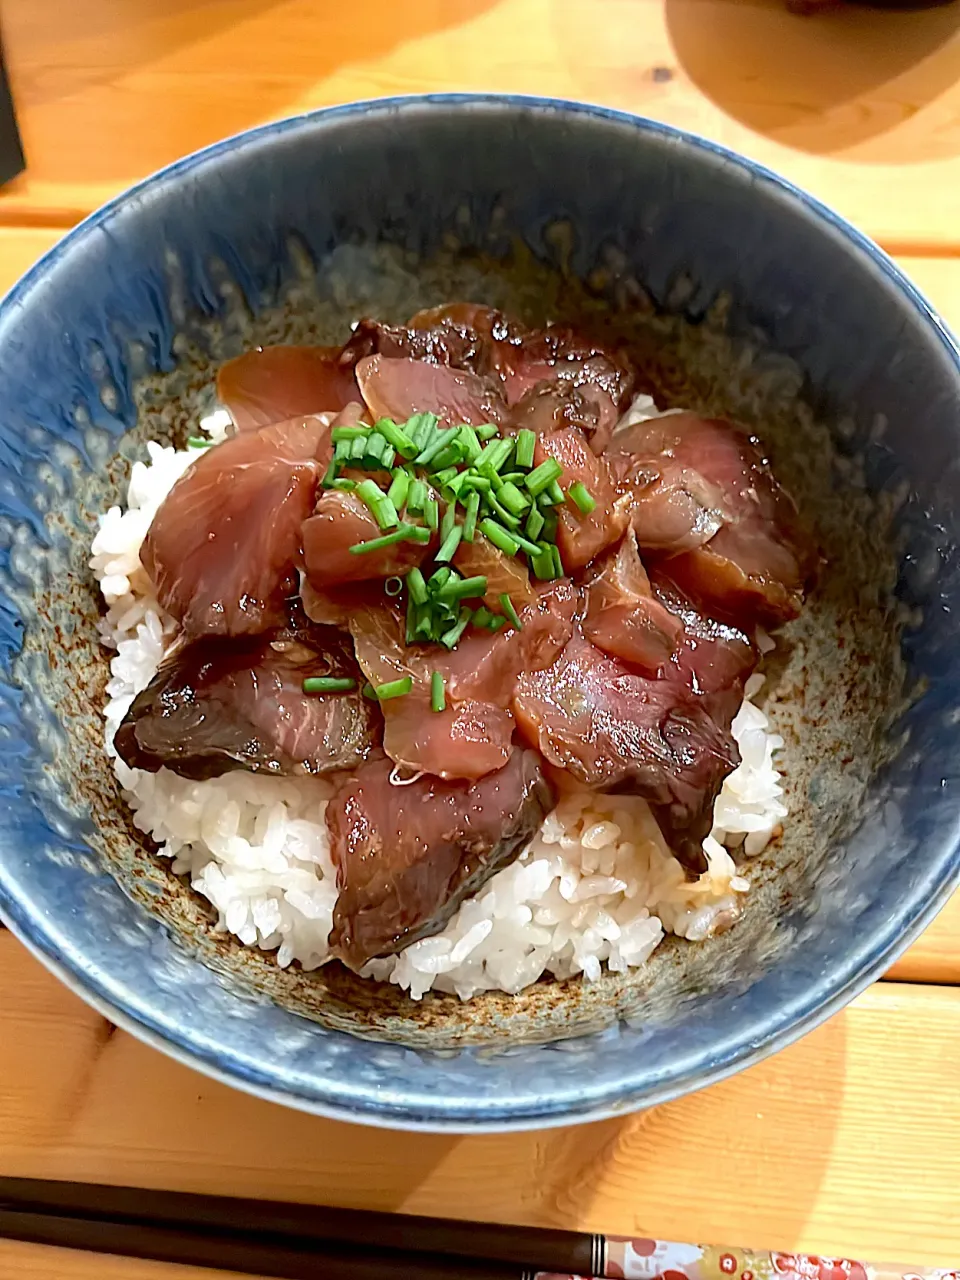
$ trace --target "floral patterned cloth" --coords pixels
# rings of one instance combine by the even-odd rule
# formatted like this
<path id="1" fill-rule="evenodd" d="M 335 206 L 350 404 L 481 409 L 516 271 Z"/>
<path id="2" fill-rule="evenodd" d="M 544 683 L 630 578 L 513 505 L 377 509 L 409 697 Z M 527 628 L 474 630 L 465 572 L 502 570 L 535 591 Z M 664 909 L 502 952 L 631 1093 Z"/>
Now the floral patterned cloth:
<path id="1" fill-rule="evenodd" d="M 596 1247 L 599 1275 L 607 1280 L 960 1280 L 960 1270 L 922 1269 L 886 1264 L 866 1263 L 840 1258 L 680 1244 L 644 1238 L 597 1237 Z M 534 1280 L 581 1280 L 577 1277 L 551 1273 L 537 1273 Z"/>

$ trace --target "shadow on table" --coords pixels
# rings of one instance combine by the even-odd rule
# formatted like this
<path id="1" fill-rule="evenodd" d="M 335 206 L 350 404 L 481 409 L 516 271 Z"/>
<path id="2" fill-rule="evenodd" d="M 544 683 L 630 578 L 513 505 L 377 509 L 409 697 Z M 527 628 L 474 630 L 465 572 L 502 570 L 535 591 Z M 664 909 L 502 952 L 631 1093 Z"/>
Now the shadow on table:
<path id="1" fill-rule="evenodd" d="M 960 106 L 960 2 L 921 12 L 879 11 L 847 5 L 812 17 L 800 17 L 788 13 L 783 0 L 664 0 L 667 25 L 677 61 L 698 88 L 736 120 L 780 143 L 811 153 L 844 153 L 844 159 L 872 163 L 921 162 L 960 152 L 960 132 L 955 122 Z"/>

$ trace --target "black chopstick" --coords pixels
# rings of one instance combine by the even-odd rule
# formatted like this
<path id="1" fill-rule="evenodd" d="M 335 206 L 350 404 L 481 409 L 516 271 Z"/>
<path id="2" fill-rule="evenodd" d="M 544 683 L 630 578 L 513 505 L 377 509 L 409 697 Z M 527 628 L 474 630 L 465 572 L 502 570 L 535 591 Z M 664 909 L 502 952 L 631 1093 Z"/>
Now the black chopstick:
<path id="1" fill-rule="evenodd" d="M 277 1276 L 312 1276 L 364 1280 L 373 1265 L 380 1268 L 379 1280 L 392 1276 L 475 1276 L 477 1280 L 518 1280 L 526 1272 L 545 1271 L 589 1276 L 599 1270 L 601 1237 L 568 1231 L 537 1229 L 231 1197 L 0 1176 L 0 1234 L 42 1243 L 76 1243 L 72 1247 L 120 1253 Z M 45 1220 L 63 1234 L 62 1241 L 16 1234 L 17 1224 L 43 1233 Z M 197 1255 L 212 1240 L 230 1246 L 232 1262 L 210 1260 L 216 1253 Z M 263 1260 L 238 1266 L 238 1261 L 267 1249 L 276 1269 L 271 1271 Z M 178 1257 L 158 1250 L 182 1247 L 195 1250 L 189 1257 Z M 138 1241 L 152 1252 L 139 1254 L 119 1245 Z M 315 1270 L 322 1255 L 326 1271 Z M 314 1270 L 303 1270 L 313 1259 Z"/>
<path id="2" fill-rule="evenodd" d="M 310 1245 L 300 1248 L 284 1237 L 257 1236 L 251 1233 L 201 1232 L 183 1228 L 89 1216 L 73 1216 L 0 1208 L 0 1238 L 84 1251 L 202 1267 L 281 1280 L 519 1280 L 533 1280 L 533 1273 L 512 1263 L 366 1248 L 353 1245 Z"/>

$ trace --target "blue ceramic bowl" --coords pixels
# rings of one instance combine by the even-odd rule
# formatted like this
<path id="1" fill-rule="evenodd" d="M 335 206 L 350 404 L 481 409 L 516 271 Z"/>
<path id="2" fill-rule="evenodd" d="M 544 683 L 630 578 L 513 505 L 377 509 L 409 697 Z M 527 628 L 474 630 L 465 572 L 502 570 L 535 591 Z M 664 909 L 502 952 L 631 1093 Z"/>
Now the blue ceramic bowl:
<path id="1" fill-rule="evenodd" d="M 0 911 L 11 928 L 61 978 L 114 1022 L 200 1070 L 271 1099 L 328 1115 L 408 1128 L 486 1130 L 598 1118 L 668 1099 L 757 1061 L 838 1010 L 915 938 L 960 879 L 957 766 L 960 738 L 953 620 L 960 605 L 955 547 L 960 489 L 960 369 L 956 344 L 931 309 L 879 249 L 822 206 L 768 172 L 711 144 L 642 119 L 570 103 L 482 95 L 393 100 L 339 108 L 257 129 L 174 164 L 89 218 L 32 269 L 0 306 Z M 288 971 L 212 932 L 210 913 L 149 849 L 129 822 L 102 753 L 98 713 L 107 663 L 96 642 L 97 599 L 85 562 L 96 513 L 112 502 L 144 437 L 185 435 L 205 400 L 217 360 L 255 341 L 336 336 L 360 312 L 397 316 L 458 294 L 497 301 L 528 315 L 600 311 L 648 348 L 647 377 L 663 402 L 727 411 L 756 425 L 817 526 L 829 561 L 822 585 L 773 674 L 794 812 L 781 843 L 747 872 L 755 882 L 743 921 L 700 947 L 673 939 L 641 973 L 591 983 L 541 983 L 519 997 L 413 1002 L 330 967 L 313 976 Z"/>

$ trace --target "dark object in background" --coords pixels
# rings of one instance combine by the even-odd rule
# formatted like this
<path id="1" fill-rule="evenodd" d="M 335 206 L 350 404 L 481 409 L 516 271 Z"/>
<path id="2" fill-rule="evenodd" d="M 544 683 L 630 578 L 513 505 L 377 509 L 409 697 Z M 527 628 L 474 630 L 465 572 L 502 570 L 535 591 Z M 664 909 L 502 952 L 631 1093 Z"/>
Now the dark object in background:
<path id="1" fill-rule="evenodd" d="M 26 167 L 23 149 L 15 114 L 12 96 L 5 64 L 0 52 L 0 184 L 6 183 L 23 171 Z"/>
<path id="2" fill-rule="evenodd" d="M 852 0 L 857 7 L 869 7 L 893 10 L 913 10 L 940 7 L 954 0 Z M 850 4 L 851 0 L 786 0 L 788 9 L 794 13 L 807 15 L 826 10 L 839 8 Z"/>

